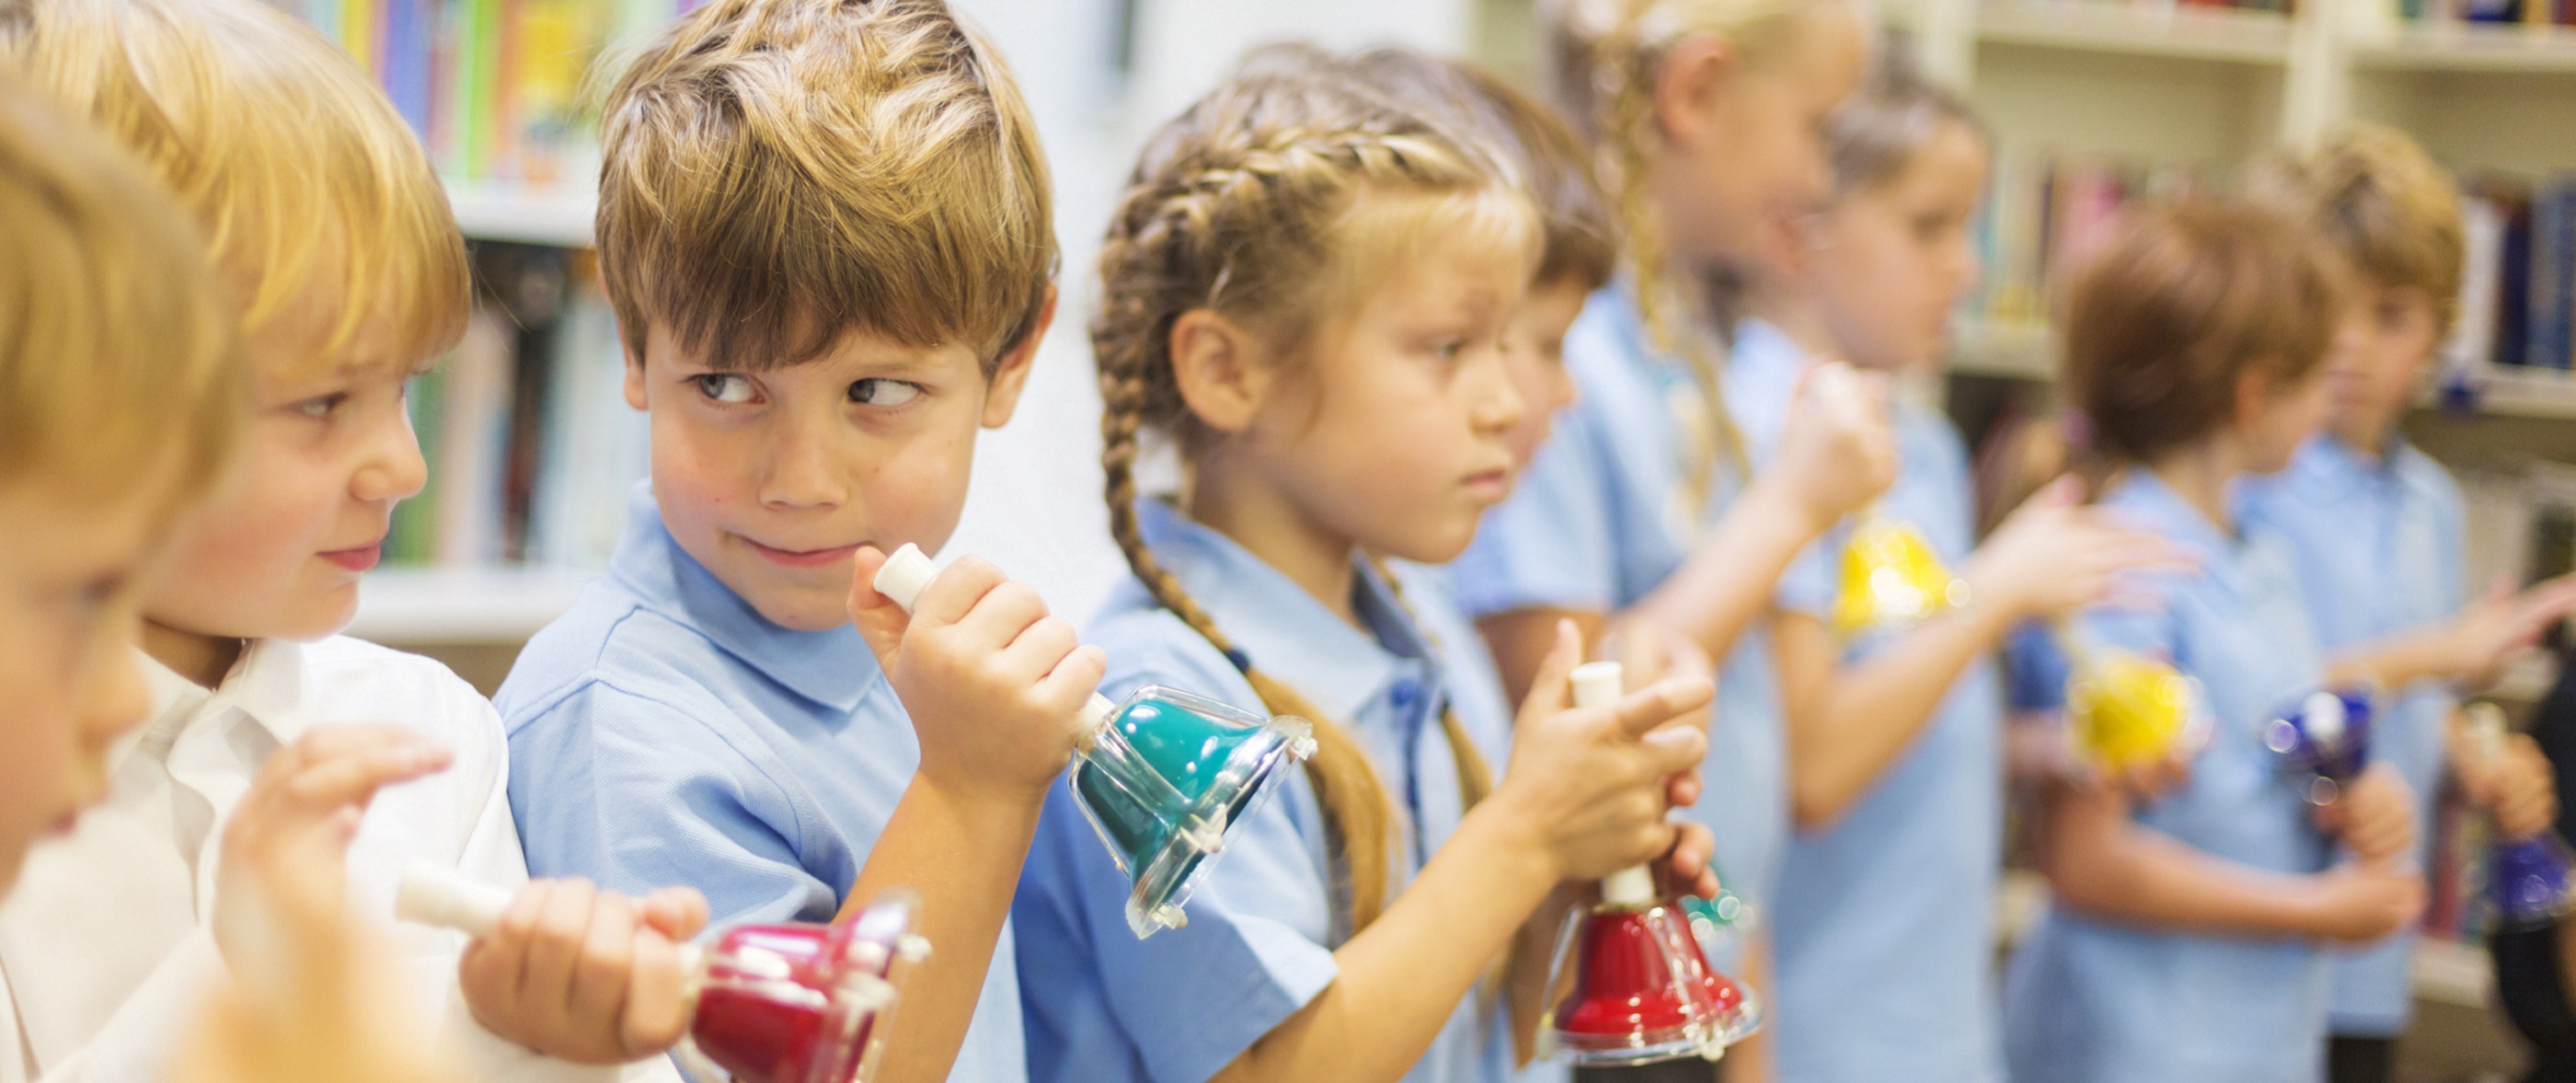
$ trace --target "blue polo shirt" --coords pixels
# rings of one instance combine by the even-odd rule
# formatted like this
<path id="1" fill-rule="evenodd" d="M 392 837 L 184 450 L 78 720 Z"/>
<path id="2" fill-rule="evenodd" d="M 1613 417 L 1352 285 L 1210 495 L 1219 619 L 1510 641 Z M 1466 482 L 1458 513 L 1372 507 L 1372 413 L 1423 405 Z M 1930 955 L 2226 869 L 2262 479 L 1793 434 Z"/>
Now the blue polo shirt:
<path id="1" fill-rule="evenodd" d="M 714 927 L 743 922 L 831 920 L 918 765 L 918 744 L 907 715 L 854 626 L 819 633 L 786 629 L 770 622 L 684 551 L 664 527 L 648 484 L 634 492 L 626 530 L 605 577 L 585 587 L 569 611 L 530 640 L 496 698 L 511 748 L 510 799 L 533 876 L 585 876 L 608 888 L 638 894 L 666 885 L 688 885 L 707 895 Z M 1018 1083 L 1026 1078 L 1013 939 L 1006 927 L 950 1079 L 978 1083 Z"/>
<path id="2" fill-rule="evenodd" d="M 1295 771 L 1266 802 L 1235 821 L 1222 858 L 1205 869 L 1185 906 L 1188 924 L 1139 941 L 1122 916 L 1129 885 L 1064 787 L 1050 796 L 1014 908 L 1032 1075 L 1039 1081 L 1201 1083 L 1322 992 L 1338 974 L 1332 952 L 1348 937 L 1334 917 L 1335 879 L 1319 801 L 1304 771 Z M 1440 718 L 1451 707 L 1498 778 L 1507 759 L 1510 723 L 1497 688 L 1459 686 L 1452 655 L 1483 651 L 1457 618 L 1415 624 L 1406 607 L 1443 604 L 1421 579 L 1408 575 L 1401 598 L 1364 562 L 1355 570 L 1353 626 L 1234 541 L 1149 498 L 1137 505 L 1142 532 L 1158 559 L 1259 671 L 1292 687 L 1349 732 L 1366 752 L 1398 812 L 1393 849 L 1398 892 L 1456 829 L 1464 814 L 1459 778 Z M 1110 659 L 1102 693 L 1118 700 L 1151 683 L 1177 688 L 1266 715 L 1262 701 L 1233 662 L 1131 580 L 1121 585 L 1087 635 Z M 1502 1083 L 1513 1078 L 1511 1037 L 1504 1007 L 1485 990 L 1469 990 L 1405 1081 L 1409 1083 Z M 1441 628 L 1440 643 L 1425 637 L 1424 627 Z"/>
<path id="3" fill-rule="evenodd" d="M 2307 938 L 2209 935 L 2101 920 L 2061 906 L 2051 909 L 2010 960 L 2004 988 L 2005 1049 L 2014 1083 L 2168 1083 L 2179 1080 L 2225 1080 L 2234 1083 L 2316 1083 L 2323 1079 L 2328 989 L 2326 955 Z M 2311 822 L 2302 787 L 2261 742 L 2261 723 L 2271 712 L 2322 679 L 2322 662 L 2287 542 L 2254 525 L 2232 538 L 2148 471 L 2132 469 L 2100 501 L 2140 529 L 2168 538 L 2199 561 L 2193 574 L 2157 576 L 2143 583 L 2157 603 L 2143 608 L 2093 611 L 2080 619 L 2089 633 L 2105 645 L 2167 659 L 2198 682 L 2216 726 L 2187 783 L 2137 812 L 2136 823 L 2218 859 L 2280 875 L 2320 872 L 2328 846 Z"/>
<path id="4" fill-rule="evenodd" d="M 1932 1083 L 1993 1083 L 2003 1078 L 1990 923 L 1984 920 L 1999 879 L 2002 826 L 2002 694 L 1994 664 L 1982 659 L 1965 670 L 1905 750 L 1838 820 L 1791 840 L 1775 909 L 1778 1071 L 1786 1083 L 1903 1079 Z M 1892 407 L 1899 471 L 1876 512 L 1916 527 L 1948 567 L 1959 569 L 1975 546 L 1973 500 L 1967 452 L 1948 417 L 1917 399 L 1900 395 Z M 1739 331 L 1734 367 L 1771 397 L 1734 399 L 1739 412 L 1774 418 L 1784 415 L 1804 353 L 1768 324 L 1749 320 Z M 1778 593 L 1781 605 L 1827 622 L 1839 592 L 1841 550 L 1849 535 L 1848 523 L 1828 533 L 1784 578 Z M 1846 662 L 1858 661 L 1891 641 L 1883 636 L 1853 641 L 1844 652 Z M 1765 432 L 1745 424 L 1765 460 L 1778 426 Z"/>
<path id="5" fill-rule="evenodd" d="M 2453 617 L 2464 604 L 2463 501 L 2453 478 L 2429 456 L 2398 440 L 2377 456 L 2361 454 L 2331 434 L 2319 434 L 2301 449 L 2287 470 L 2246 483 L 2239 498 L 2246 515 L 2287 540 L 2295 553 L 2307 603 L 2321 643 L 2329 654 Z M 2393 1038 L 2405 1030 L 2413 1008 L 2409 963 L 2418 930 L 2410 927 L 2382 941 L 2336 958 L 2332 1021 L 2336 1033 Z M 2445 728 L 2455 700 L 2449 688 L 2435 681 L 2393 691 L 2384 718 L 2372 731 L 2372 759 L 2390 763 L 2416 792 L 2420 825 L 2433 825 L 2445 760 Z M 2429 868 L 2436 831 L 2419 830 L 2420 860 Z"/>
<path id="6" fill-rule="evenodd" d="M 1685 360 L 1653 351 L 1628 291 L 1618 285 L 1595 293 L 1567 335 L 1564 357 L 1582 397 L 1562 416 L 1509 499 L 1489 513 L 1475 543 L 1451 567 L 1460 605 L 1475 616 L 1536 607 L 1615 614 L 1646 596 L 1678 568 L 1705 526 L 1721 513 L 1740 488 L 1740 468 L 1716 470 L 1703 522 L 1691 519 L 1685 491 L 1693 425 L 1705 408 Z M 1789 834 L 1785 749 L 1766 627 L 1757 622 L 1721 662 L 1709 751 L 1702 765 L 1704 797 L 1682 814 L 1710 829 L 1730 889 L 1761 908 L 1771 905 Z"/>

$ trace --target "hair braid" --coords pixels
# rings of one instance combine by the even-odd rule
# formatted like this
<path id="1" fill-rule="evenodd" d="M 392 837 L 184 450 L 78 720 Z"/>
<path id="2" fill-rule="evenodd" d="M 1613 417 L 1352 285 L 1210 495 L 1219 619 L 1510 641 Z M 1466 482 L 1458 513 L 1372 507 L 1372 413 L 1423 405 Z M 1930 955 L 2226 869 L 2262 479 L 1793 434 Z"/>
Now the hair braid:
<path id="1" fill-rule="evenodd" d="M 1111 531 L 1136 577 L 1156 601 L 1237 663 L 1270 712 L 1307 718 L 1319 747 L 1304 766 L 1324 813 L 1342 935 L 1363 930 L 1381 914 L 1390 894 L 1395 806 L 1371 762 L 1349 731 L 1293 689 L 1257 669 L 1154 556 L 1137 520 L 1134 472 L 1147 430 L 1174 438 L 1186 457 L 1206 438 L 1183 401 L 1171 364 L 1170 335 L 1181 314 L 1212 309 L 1291 351 L 1336 303 L 1360 295 L 1359 271 L 1345 222 L 1363 191 L 1427 196 L 1416 230 L 1453 226 L 1459 210 L 1507 200 L 1520 236 L 1535 249 L 1536 217 L 1491 161 L 1436 126 L 1340 74 L 1338 61 L 1309 48 L 1259 52 L 1232 78 L 1149 139 L 1098 257 L 1104 298 L 1091 326 L 1103 405 L 1103 465 Z"/>

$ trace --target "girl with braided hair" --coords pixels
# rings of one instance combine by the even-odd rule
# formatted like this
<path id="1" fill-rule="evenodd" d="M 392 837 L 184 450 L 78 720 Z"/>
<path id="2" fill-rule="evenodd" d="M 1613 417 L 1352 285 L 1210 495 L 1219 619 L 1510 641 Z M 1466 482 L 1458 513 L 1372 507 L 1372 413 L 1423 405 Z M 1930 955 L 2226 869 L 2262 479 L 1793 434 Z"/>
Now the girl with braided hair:
<path id="1" fill-rule="evenodd" d="M 1565 340 L 1566 364 L 1582 394 L 1530 467 L 1526 485 L 1497 510 L 1455 572 L 1462 606 L 1477 615 L 1508 688 L 1523 688 L 1561 619 L 1574 619 L 1588 638 L 1615 640 L 1633 676 L 1680 650 L 1723 660 L 1703 802 L 1690 815 L 1713 830 L 1730 890 L 1765 908 L 1791 834 L 1785 739 L 1764 622 L 1776 584 L 1799 551 L 1890 483 L 1896 459 L 1880 377 L 1808 379 L 1802 363 L 1779 391 L 1737 388 L 1744 374 L 1729 370 L 1717 281 L 1741 281 L 1753 267 L 1765 222 L 1810 211 L 1829 195 L 1824 127 L 1832 111 L 1858 84 L 1869 48 L 1863 21 L 1851 0 L 1554 0 L 1548 5 L 1561 101 L 1587 134 L 1621 228 L 1621 278 L 1593 297 Z M 1761 1040 L 1727 1062 L 1735 1079 L 1766 1077 Z M 1755 936 L 1743 965 L 1752 985 L 1766 986 L 1764 950 Z M 1730 415 L 1728 400 L 1789 403 L 1778 415 Z"/>
<path id="2" fill-rule="evenodd" d="M 1304 773 L 1234 824 L 1228 857 L 1196 886 L 1186 926 L 1139 941 L 1124 924 L 1125 882 L 1064 792 L 1050 797 L 1015 906 L 1030 1064 L 1036 1080 L 1501 1081 L 1532 1034 L 1547 959 L 1511 949 L 1530 922 L 1553 926 L 1569 885 L 1664 856 L 1687 889 L 1709 891 L 1706 832 L 1665 822 L 1706 744 L 1694 720 L 1714 694 L 1704 676 L 1664 679 L 1606 710 L 1568 709 L 1565 681 L 1580 652 L 1567 628 L 1517 719 L 1456 660 L 1476 642 L 1428 642 L 1375 557 L 1436 564 L 1454 558 L 1516 473 L 1505 436 L 1525 412 L 1504 362 L 1505 328 L 1538 258 L 1538 217 L 1509 174 L 1477 149 L 1308 49 L 1265 52 L 1150 140 L 1101 250 L 1102 308 L 1091 327 L 1104 399 L 1104 461 L 1111 526 L 1135 573 L 1090 632 L 1113 661 L 1103 691 L 1117 696 L 1154 682 L 1313 722 L 1320 747 Z M 1140 498 L 1136 472 L 1146 437 L 1168 442 L 1182 469 L 1176 496 Z"/>

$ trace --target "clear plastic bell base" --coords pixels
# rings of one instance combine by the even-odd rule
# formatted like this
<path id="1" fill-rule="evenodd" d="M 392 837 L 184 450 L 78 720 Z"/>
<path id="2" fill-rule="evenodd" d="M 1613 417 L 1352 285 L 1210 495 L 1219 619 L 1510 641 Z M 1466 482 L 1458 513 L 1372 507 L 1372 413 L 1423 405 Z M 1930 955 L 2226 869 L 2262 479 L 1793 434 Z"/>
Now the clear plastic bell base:
<path id="1" fill-rule="evenodd" d="M 1186 924 L 1184 906 L 1194 882 L 1223 847 L 1228 830 L 1270 794 L 1286 768 L 1313 755 L 1311 724 L 1292 717 L 1265 718 L 1216 701 L 1160 686 L 1148 686 L 1118 705 L 1090 750 L 1077 759 L 1068 779 L 1079 805 L 1134 887 L 1124 910 L 1128 925 L 1139 939 Z"/>
<path id="2" fill-rule="evenodd" d="M 1883 633 L 1914 624 L 1942 611 L 1966 604 L 1967 585 L 1946 567 L 1917 528 L 1908 522 L 1873 514 L 1858 523 L 1842 553 L 1838 596 L 1830 620 L 1836 635 L 1847 638 Z"/>
<path id="3" fill-rule="evenodd" d="M 840 922 L 739 925 L 723 931 L 701 958 L 693 981 L 694 1010 L 679 1053 L 698 1074 L 745 1083 L 860 1083 L 872 1076 L 886 1020 L 896 999 L 896 962 L 916 960 L 925 948 L 913 933 L 917 900 L 899 891 Z"/>
<path id="4" fill-rule="evenodd" d="M 2576 855 L 2552 830 L 2532 838 L 2498 844 L 2490 855 L 2487 897 L 2495 930 L 2507 933 L 2527 932 L 2555 925 L 2576 908 Z"/>
<path id="5" fill-rule="evenodd" d="M 2307 796 L 2310 802 L 2321 806 L 2331 801 L 2367 767 L 2374 711 L 2373 699 L 2367 690 L 2352 688 L 2314 690 L 2274 713 L 2263 728 L 2264 746 L 2309 776 Z"/>
<path id="6" fill-rule="evenodd" d="M 2160 762 L 2196 745 L 2212 728 L 2198 682 L 2170 665 L 2125 650 L 2097 649 L 2069 681 L 2065 714 L 2076 755 L 2094 768 L 2124 770 Z"/>
<path id="7" fill-rule="evenodd" d="M 1752 1034 L 1762 1023 L 1759 1002 L 1709 964 L 1683 910 L 1667 901 L 1639 907 L 1604 903 L 1570 913 L 1557 942 L 1549 989 L 1565 991 L 1540 1026 L 1546 1055 L 1580 1066 L 1636 1065 L 1693 1057 L 1716 1060 L 1727 1046 Z"/>

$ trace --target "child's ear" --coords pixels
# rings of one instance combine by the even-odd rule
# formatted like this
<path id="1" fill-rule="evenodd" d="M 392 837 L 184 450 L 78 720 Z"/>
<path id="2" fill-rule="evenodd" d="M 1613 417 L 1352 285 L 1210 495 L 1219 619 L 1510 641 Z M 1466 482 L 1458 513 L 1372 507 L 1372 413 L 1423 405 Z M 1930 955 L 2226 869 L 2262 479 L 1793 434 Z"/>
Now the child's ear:
<path id="1" fill-rule="evenodd" d="M 1183 313 L 1174 323 L 1169 340 L 1172 368 L 1183 401 L 1200 422 L 1219 433 L 1239 433 L 1251 425 L 1269 383 L 1270 367 L 1263 363 L 1260 341 L 1239 324 L 1212 310 L 1201 308 Z"/>
<path id="2" fill-rule="evenodd" d="M 979 422 L 983 428 L 996 429 L 1007 423 L 1013 415 L 1033 367 L 1034 356 L 1056 314 L 1059 294 L 1056 285 L 1049 283 L 1037 315 L 1026 334 L 1000 357 L 988 381 Z"/>
<path id="3" fill-rule="evenodd" d="M 638 341 L 637 336 L 620 323 L 619 338 L 625 363 L 622 387 L 624 396 L 631 408 L 640 411 L 647 410 L 645 374 L 645 341 Z"/>
<path id="4" fill-rule="evenodd" d="M 2238 374 L 2233 390 L 2232 417 L 2235 428 L 2240 431 L 2249 430 L 2261 422 L 2266 410 L 2283 386 L 2257 366 L 2250 365 Z"/>
<path id="5" fill-rule="evenodd" d="M 1707 106 L 1731 89 L 1740 64 L 1735 45 L 1715 34 L 1693 34 L 1669 48 L 1658 63 L 1653 77 L 1651 109 L 1660 132 L 1680 143 L 1695 143 L 1705 139 L 1713 111 Z"/>

